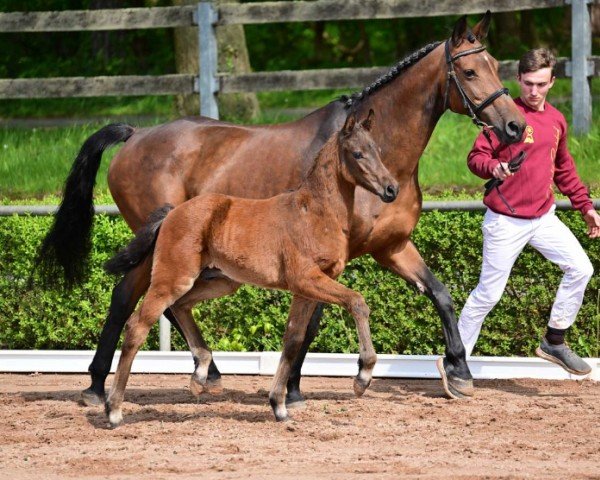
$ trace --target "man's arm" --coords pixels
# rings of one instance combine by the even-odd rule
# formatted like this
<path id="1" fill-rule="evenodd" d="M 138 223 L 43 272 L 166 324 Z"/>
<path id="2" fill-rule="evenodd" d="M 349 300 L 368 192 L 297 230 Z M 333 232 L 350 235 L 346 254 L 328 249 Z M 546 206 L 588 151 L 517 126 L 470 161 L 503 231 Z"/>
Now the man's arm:
<path id="1" fill-rule="evenodd" d="M 554 182 L 560 191 L 569 198 L 574 208 L 580 211 L 583 215 L 593 208 L 593 206 L 587 189 L 581 180 L 576 170 L 574 161 L 567 147 L 567 142 L 566 121 L 563 125 L 564 130 L 559 140 L 555 160 Z"/>
<path id="2" fill-rule="evenodd" d="M 566 134 L 566 122 L 565 125 L 565 130 L 559 141 L 555 162 L 554 182 L 562 193 L 569 198 L 574 208 L 581 212 L 585 221 L 588 226 L 588 235 L 591 239 L 600 237 L 600 215 L 595 211 L 587 189 L 576 172 L 574 161 L 567 147 Z"/>
<path id="3" fill-rule="evenodd" d="M 474 144 L 468 156 L 467 163 L 468 167 L 474 174 L 484 179 L 495 178 L 502 180 L 514 174 L 508 170 L 508 162 L 500 162 L 495 154 L 495 149 L 499 149 L 499 143 L 492 132 L 491 137 L 492 145 L 481 132 L 476 139 Z"/>

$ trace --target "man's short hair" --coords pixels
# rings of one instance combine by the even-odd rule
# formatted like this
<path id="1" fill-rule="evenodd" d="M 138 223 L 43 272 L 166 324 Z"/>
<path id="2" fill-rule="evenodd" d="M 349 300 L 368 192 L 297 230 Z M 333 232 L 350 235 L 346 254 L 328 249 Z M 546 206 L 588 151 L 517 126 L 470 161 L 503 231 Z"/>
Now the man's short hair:
<path id="1" fill-rule="evenodd" d="M 553 53 L 549 50 L 545 48 L 538 48 L 527 51 L 520 59 L 518 67 L 518 74 L 520 75 L 524 73 L 534 72 L 543 68 L 552 68 L 552 76 L 554 76 L 554 68 L 556 64 L 556 59 Z"/>

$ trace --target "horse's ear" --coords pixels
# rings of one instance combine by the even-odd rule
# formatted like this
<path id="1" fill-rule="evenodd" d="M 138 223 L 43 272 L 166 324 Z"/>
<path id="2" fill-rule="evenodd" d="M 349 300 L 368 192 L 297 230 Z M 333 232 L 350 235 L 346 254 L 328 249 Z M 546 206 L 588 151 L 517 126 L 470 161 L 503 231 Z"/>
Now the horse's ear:
<path id="1" fill-rule="evenodd" d="M 454 29 L 451 37 L 452 43 L 454 47 L 458 47 L 462 42 L 465 36 L 467 29 L 467 18 L 464 14 L 457 22 L 454 27 Z"/>
<path id="2" fill-rule="evenodd" d="M 361 126 L 367 131 L 371 131 L 373 123 L 374 113 L 373 109 L 370 109 L 367 118 L 361 122 Z"/>
<path id="3" fill-rule="evenodd" d="M 354 129 L 356 122 L 356 114 L 353 110 L 347 117 L 345 123 L 342 129 L 342 134 L 346 136 L 351 134 Z"/>
<path id="4" fill-rule="evenodd" d="M 491 21 L 491 14 L 490 10 L 487 10 L 483 18 L 473 27 L 472 31 L 475 36 L 479 41 L 483 40 L 487 36 Z"/>

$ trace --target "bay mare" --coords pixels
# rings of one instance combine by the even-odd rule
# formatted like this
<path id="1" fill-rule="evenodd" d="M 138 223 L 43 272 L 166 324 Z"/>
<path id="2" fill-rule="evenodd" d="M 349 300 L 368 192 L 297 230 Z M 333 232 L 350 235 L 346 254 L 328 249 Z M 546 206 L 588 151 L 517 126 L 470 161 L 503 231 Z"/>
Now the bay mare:
<path id="1" fill-rule="evenodd" d="M 90 234 L 93 217 L 93 186 L 104 148 L 119 142 L 126 142 L 111 163 L 108 176 L 109 189 L 125 220 L 136 232 L 155 209 L 167 203 L 177 205 L 202 193 L 213 192 L 248 198 L 266 198 L 298 186 L 310 167 L 312 159 L 332 133 L 340 129 L 351 105 L 361 118 L 372 108 L 377 112 L 379 121 L 371 134 L 381 149 L 381 159 L 400 185 L 398 200 L 391 204 L 383 204 L 364 190 L 357 190 L 349 246 L 349 259 L 369 253 L 381 265 L 399 275 L 431 299 L 440 315 L 446 347 L 443 365 L 439 366 L 446 395 L 455 398 L 473 394 L 472 379 L 458 331 L 452 300 L 445 286 L 430 272 L 410 238 L 421 212 L 422 198 L 418 182 L 418 162 L 440 117 L 448 109 L 489 125 L 502 143 L 519 142 L 525 126 L 524 120 L 499 80 L 496 61 L 480 43 L 487 33 L 491 17 L 488 13 L 470 30 L 464 17 L 458 20 L 448 41 L 428 45 L 402 60 L 385 75 L 360 92 L 333 102 L 294 122 L 276 125 L 240 126 L 201 117 L 187 118 L 150 128 L 138 129 L 122 124 L 105 127 L 91 136 L 83 145 L 65 185 L 64 196 L 53 225 L 40 250 L 41 268 L 52 282 L 62 273 L 70 283 L 80 281 L 90 249 Z M 100 337 L 97 351 L 89 368 L 92 384 L 83 393 L 83 401 L 89 404 L 101 404 L 106 396 L 104 386 L 123 326 L 150 283 L 150 262 L 146 261 L 127 274 L 114 288 L 108 316 Z M 300 369 L 310 344 L 316 335 L 323 307 L 316 301 L 304 307 L 302 314 L 310 318 L 305 341 L 293 365 L 287 388 L 288 403 L 302 402 L 300 387 Z M 232 279 L 207 277 L 195 285 L 198 297 L 213 298 L 234 293 L 240 284 Z M 220 388 L 220 372 L 211 362 L 208 390 Z M 168 308 L 164 315 L 180 330 L 175 313 Z"/>
<path id="2" fill-rule="evenodd" d="M 133 359 L 153 325 L 168 307 L 174 312 L 190 346 L 196 366 L 190 390 L 200 392 L 208 382 L 208 371 L 213 354 L 203 340 L 192 314 L 192 308 L 198 301 L 194 287 L 202 271 L 208 268 L 214 269 L 233 281 L 289 291 L 294 295 L 283 340 L 283 351 L 269 397 L 276 419 L 283 420 L 288 418 L 285 402 L 286 386 L 292 364 L 304 340 L 310 316 L 297 315 L 312 301 L 335 303 L 344 307 L 355 319 L 360 345 L 359 372 L 354 381 L 354 391 L 360 397 L 370 383 L 376 359 L 369 328 L 369 308 L 360 294 L 335 281 L 347 264 L 356 185 L 390 203 L 397 197 L 398 184 L 381 161 L 378 149 L 369 132 L 373 123 L 373 109 L 359 125 L 354 112 L 350 113 L 342 129 L 332 135 L 319 152 L 311 169 L 299 189 L 266 199 L 247 199 L 212 193 L 201 194 L 183 203 L 170 212 L 165 208 L 140 230 L 133 241 L 107 264 L 107 269 L 115 273 L 124 273 L 131 270 L 148 256 L 152 257 L 151 284 L 139 308 L 128 320 L 122 353 L 106 405 L 110 424 L 114 427 L 121 423 L 124 392 Z"/>

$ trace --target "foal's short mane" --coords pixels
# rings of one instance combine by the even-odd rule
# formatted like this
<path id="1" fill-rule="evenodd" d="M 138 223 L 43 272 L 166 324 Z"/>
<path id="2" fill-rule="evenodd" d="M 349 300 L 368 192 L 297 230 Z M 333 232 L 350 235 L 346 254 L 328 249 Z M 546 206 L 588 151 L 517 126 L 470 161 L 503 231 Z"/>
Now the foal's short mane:
<path id="1" fill-rule="evenodd" d="M 371 84 L 363 89 L 362 91 L 354 93 L 350 96 L 346 95 L 342 95 L 339 100 L 345 104 L 345 108 L 348 108 L 354 105 L 365 97 L 376 91 L 400 75 L 409 67 L 417 62 L 428 54 L 443 42 L 437 41 L 427 45 L 405 57 L 394 66 L 385 74 L 380 77 Z"/>

